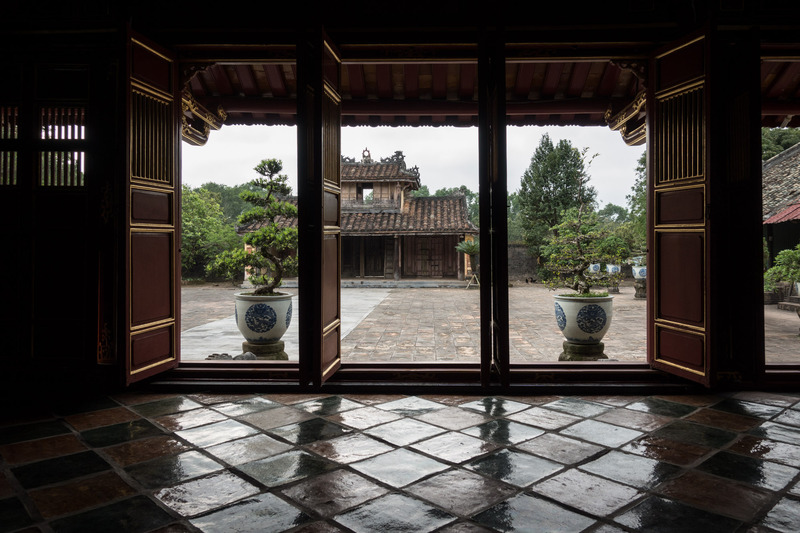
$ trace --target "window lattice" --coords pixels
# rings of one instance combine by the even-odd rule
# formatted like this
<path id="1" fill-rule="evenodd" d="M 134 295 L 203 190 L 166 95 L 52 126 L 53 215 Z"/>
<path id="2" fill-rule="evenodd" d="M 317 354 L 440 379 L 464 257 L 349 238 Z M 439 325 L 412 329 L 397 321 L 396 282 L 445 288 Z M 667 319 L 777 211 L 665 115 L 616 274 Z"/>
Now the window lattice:
<path id="1" fill-rule="evenodd" d="M 67 149 L 62 149 L 54 146 L 54 149 L 41 151 L 39 158 L 39 185 L 46 187 L 81 187 L 85 185 L 84 175 L 85 159 L 85 152 Z M 85 141 L 85 109 L 77 107 L 45 107 L 40 110 L 40 135 L 46 144 L 62 142 Z"/>
<path id="2" fill-rule="evenodd" d="M 52 187 L 81 187 L 85 185 L 84 178 L 85 152 L 55 151 L 41 152 L 40 159 L 40 185 Z"/>
<path id="3" fill-rule="evenodd" d="M 704 177 L 704 128 L 703 87 L 698 87 L 657 101 L 655 137 L 657 158 L 655 162 L 654 171 L 657 184 Z"/>
<path id="4" fill-rule="evenodd" d="M 0 186 L 12 186 L 17 184 L 17 167 L 18 155 L 16 151 L 0 151 Z M 18 107 L 6 107 L 0 106 L 0 140 L 13 140 L 18 138 Z"/>
<path id="5" fill-rule="evenodd" d="M 162 100 L 139 92 L 134 92 L 132 99 L 132 125 L 131 174 L 136 178 L 173 184 L 174 164 L 174 155 L 173 132 L 174 122 L 171 101 Z"/>

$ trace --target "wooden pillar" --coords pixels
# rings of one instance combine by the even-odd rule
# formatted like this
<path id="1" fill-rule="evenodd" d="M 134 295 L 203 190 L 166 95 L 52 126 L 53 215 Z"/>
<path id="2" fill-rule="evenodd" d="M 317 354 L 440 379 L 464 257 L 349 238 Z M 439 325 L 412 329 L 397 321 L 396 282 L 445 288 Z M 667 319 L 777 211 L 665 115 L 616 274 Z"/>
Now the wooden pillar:
<path id="1" fill-rule="evenodd" d="M 399 235 L 394 235 L 394 280 L 401 280 L 401 254 L 402 250 L 401 243 L 401 239 Z"/>

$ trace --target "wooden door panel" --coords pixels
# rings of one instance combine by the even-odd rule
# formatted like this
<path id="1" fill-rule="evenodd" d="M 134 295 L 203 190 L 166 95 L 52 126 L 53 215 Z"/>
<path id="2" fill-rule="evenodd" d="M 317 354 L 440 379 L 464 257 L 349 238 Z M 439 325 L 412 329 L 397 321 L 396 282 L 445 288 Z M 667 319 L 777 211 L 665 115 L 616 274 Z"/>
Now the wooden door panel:
<path id="1" fill-rule="evenodd" d="M 125 358 L 126 382 L 131 383 L 175 367 L 179 360 L 180 298 L 179 285 L 179 200 L 177 192 L 180 142 L 178 116 L 180 108 L 176 87 L 177 73 L 171 54 L 138 36 L 130 35 L 128 50 L 128 169 L 125 194 L 127 198 L 125 260 L 126 283 L 125 330 Z"/>

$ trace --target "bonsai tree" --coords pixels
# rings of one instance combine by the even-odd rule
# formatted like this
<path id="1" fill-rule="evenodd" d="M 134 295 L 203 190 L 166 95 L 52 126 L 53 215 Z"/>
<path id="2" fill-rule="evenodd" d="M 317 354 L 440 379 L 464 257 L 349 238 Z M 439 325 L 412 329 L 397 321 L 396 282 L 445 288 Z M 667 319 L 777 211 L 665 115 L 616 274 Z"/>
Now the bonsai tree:
<path id="1" fill-rule="evenodd" d="M 800 281 L 800 243 L 793 249 L 786 249 L 779 252 L 775 259 L 775 264 L 765 272 L 764 277 L 765 290 L 774 290 L 778 282 L 789 282 L 793 284 Z"/>
<path id="2" fill-rule="evenodd" d="M 616 239 L 610 239 L 607 231 L 603 230 L 595 212 L 587 211 L 583 204 L 577 208 L 571 208 L 564 212 L 562 222 L 550 229 L 554 232 L 543 248 L 543 254 L 547 259 L 543 267 L 549 274 L 544 284 L 552 289 L 563 287 L 571 289 L 579 296 L 607 296 L 607 293 L 591 293 L 591 287 L 597 285 L 609 285 L 621 276 L 617 274 L 602 273 L 591 275 L 586 272 L 592 263 L 619 264 L 628 253 L 627 246 L 620 246 Z"/>
<path id="3" fill-rule="evenodd" d="M 297 217 L 297 207 L 285 199 L 291 192 L 291 187 L 287 183 L 288 177 L 280 173 L 282 169 L 282 161 L 275 159 L 264 159 L 254 169 L 260 176 L 251 181 L 249 189 L 240 194 L 241 198 L 252 206 L 238 218 L 239 231 L 247 231 L 244 240 L 250 251 L 241 248 L 219 254 L 207 267 L 210 272 L 232 280 L 246 270 L 250 275 L 250 280 L 255 288 L 252 294 L 259 295 L 277 294 L 275 289 L 281 285 L 284 275 L 293 275 L 297 268 L 297 229 L 290 220 Z"/>

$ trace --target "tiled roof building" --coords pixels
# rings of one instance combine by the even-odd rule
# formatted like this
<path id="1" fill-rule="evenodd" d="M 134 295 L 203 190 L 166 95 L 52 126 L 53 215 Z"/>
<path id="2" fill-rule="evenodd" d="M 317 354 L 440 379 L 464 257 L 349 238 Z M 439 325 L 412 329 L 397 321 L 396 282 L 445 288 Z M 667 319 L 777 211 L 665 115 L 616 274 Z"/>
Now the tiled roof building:
<path id="1" fill-rule="evenodd" d="M 762 164 L 762 214 L 764 233 L 767 242 L 770 258 L 774 258 L 777 253 L 784 249 L 793 248 L 800 242 L 800 142 L 778 154 Z"/>

